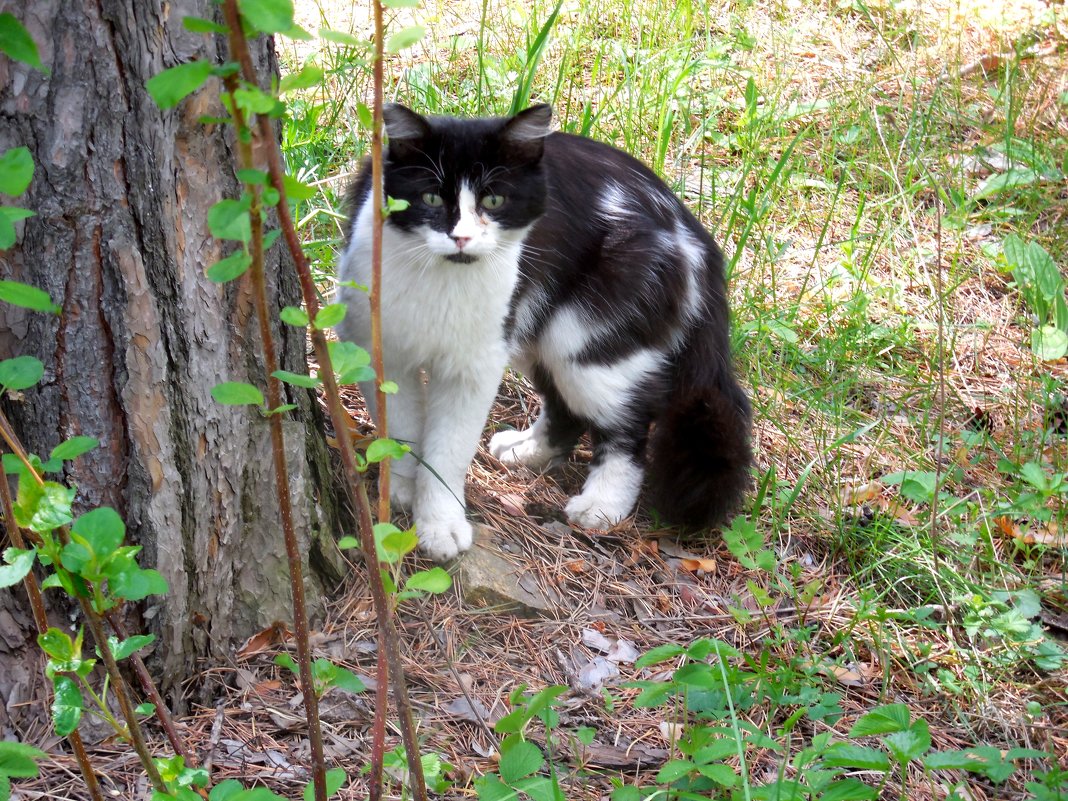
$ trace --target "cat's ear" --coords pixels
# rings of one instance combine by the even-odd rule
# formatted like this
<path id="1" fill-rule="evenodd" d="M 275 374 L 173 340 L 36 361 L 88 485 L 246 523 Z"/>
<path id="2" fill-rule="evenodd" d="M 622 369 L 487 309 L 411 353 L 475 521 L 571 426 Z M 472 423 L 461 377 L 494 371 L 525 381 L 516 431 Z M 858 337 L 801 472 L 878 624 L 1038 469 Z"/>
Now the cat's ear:
<path id="1" fill-rule="evenodd" d="M 549 134 L 552 117 L 552 106 L 545 104 L 539 104 L 520 112 L 506 122 L 501 135 L 502 140 L 522 155 L 533 160 L 540 158 L 543 152 L 544 138 Z"/>
<path id="2" fill-rule="evenodd" d="M 422 143 L 430 134 L 430 125 L 426 119 L 401 104 L 393 103 L 383 105 L 383 117 L 386 133 L 389 139 L 389 148 L 392 155 L 398 157 L 410 152 L 419 150 Z"/>

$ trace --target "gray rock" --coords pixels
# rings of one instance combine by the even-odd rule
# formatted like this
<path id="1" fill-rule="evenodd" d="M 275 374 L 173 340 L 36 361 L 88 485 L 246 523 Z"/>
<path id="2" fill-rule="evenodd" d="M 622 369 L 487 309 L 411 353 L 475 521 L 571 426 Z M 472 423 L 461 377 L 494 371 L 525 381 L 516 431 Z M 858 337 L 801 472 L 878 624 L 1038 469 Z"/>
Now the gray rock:
<path id="1" fill-rule="evenodd" d="M 559 617 L 561 613 L 561 602 L 559 597 L 549 597 L 528 572 L 521 565 L 502 555 L 494 540 L 494 534 L 482 526 L 476 526 L 475 540 L 471 548 L 454 563 L 454 580 L 458 591 L 466 604 L 473 606 L 493 607 L 525 617 Z"/>

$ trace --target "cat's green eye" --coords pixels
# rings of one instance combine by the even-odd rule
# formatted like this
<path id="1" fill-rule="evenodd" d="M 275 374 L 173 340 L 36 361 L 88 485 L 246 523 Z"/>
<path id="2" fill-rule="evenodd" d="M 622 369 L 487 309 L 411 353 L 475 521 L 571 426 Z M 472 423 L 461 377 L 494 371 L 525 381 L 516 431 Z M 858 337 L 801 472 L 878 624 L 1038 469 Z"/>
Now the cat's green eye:
<path id="1" fill-rule="evenodd" d="M 500 195 L 486 195 L 480 201 L 482 206 L 488 210 L 494 210 L 500 208 L 505 202 L 505 198 Z"/>
<path id="2" fill-rule="evenodd" d="M 443 206 L 443 200 L 440 195 L 428 192 L 422 195 L 423 202 L 428 206 L 437 208 Z"/>

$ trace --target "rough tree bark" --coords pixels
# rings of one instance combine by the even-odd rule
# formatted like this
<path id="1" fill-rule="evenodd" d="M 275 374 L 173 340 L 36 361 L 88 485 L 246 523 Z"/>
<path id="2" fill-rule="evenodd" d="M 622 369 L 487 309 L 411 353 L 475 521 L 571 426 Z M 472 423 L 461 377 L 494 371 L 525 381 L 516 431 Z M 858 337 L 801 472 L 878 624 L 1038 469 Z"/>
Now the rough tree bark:
<path id="1" fill-rule="evenodd" d="M 183 16 L 213 17 L 209 0 L 16 0 L 0 6 L 22 20 L 40 47 L 48 76 L 0 57 L 0 151 L 19 144 L 31 148 L 37 170 L 28 194 L 19 202 L 37 213 L 22 226 L 16 247 L 0 255 L 0 275 L 45 288 L 64 311 L 57 318 L 0 304 L 0 358 L 29 353 L 44 361 L 47 373 L 38 387 L 2 402 L 31 451 L 43 454 L 75 433 L 97 437 L 102 446 L 74 462 L 65 478 L 78 486 L 81 509 L 108 504 L 126 519 L 130 539 L 144 546 L 143 564 L 158 568 L 170 583 L 170 593 L 145 609 L 145 625 L 160 636 L 153 656 L 161 678 L 180 708 L 179 687 L 203 662 L 226 663 L 237 642 L 265 625 L 290 619 L 288 582 L 272 477 L 267 422 L 249 407 L 223 407 L 210 398 L 210 388 L 222 380 L 244 380 L 263 386 L 255 317 L 242 282 L 221 287 L 206 280 L 204 269 L 227 253 L 207 232 L 206 210 L 221 198 L 237 196 L 231 133 L 225 125 L 202 126 L 201 116 L 222 116 L 216 80 L 173 111 L 159 111 L 145 90 L 145 80 L 165 68 L 198 57 L 220 61 L 226 42 L 185 31 Z M 308 599 L 318 605 L 340 576 L 340 561 L 330 535 L 336 530 L 337 510 L 318 407 L 309 392 L 297 391 L 287 435 L 295 513 L 309 558 Z M 33 690 L 35 646 L 21 588 L 0 592 L 0 725 Z M 283 247 L 269 251 L 270 290 L 278 307 L 299 303 L 299 293 Z M 276 324 L 282 367 L 301 372 L 306 367 L 304 331 Z M 256 56 L 264 69 L 276 68 L 270 42 L 259 40 Z"/>

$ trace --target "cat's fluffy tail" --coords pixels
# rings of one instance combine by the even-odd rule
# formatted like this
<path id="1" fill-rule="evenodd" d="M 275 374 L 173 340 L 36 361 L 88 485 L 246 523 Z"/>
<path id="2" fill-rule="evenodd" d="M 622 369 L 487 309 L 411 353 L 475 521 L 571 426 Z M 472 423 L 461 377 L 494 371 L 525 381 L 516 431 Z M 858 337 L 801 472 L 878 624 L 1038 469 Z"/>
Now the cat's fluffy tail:
<path id="1" fill-rule="evenodd" d="M 720 525 L 738 508 L 751 482 L 750 471 L 752 456 L 750 444 L 751 414 L 749 400 L 733 375 L 724 325 L 714 330 L 695 331 L 676 359 L 673 387 L 667 404 L 657 419 L 650 444 L 648 480 L 650 500 L 654 508 L 669 522 L 695 527 L 706 527 Z"/>

